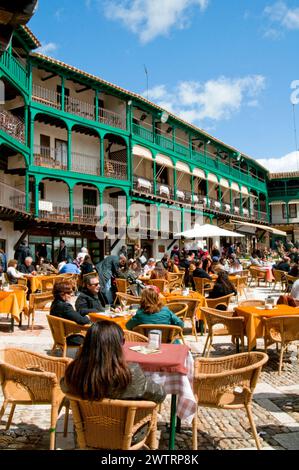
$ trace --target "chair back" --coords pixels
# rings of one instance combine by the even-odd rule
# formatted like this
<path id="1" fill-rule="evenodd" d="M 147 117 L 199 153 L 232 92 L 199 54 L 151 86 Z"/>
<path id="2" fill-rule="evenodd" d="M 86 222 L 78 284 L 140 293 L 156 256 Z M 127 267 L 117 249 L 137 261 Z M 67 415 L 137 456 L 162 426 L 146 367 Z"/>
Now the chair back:
<path id="1" fill-rule="evenodd" d="M 189 298 L 182 296 L 183 297 L 176 296 L 175 298 L 171 298 L 171 297 L 166 299 L 167 305 L 171 304 L 173 305 L 177 303 L 181 304 L 183 303 L 187 305 L 188 307 L 183 318 L 183 322 L 187 319 L 192 319 L 195 317 L 197 308 L 202 304 L 200 303 L 202 303 L 200 299 L 195 299 Z"/>
<path id="2" fill-rule="evenodd" d="M 184 344 L 183 330 L 181 327 L 174 325 L 151 324 L 150 324 L 142 324 L 137 326 L 132 330 L 147 337 L 148 337 L 149 331 L 154 330 L 159 330 L 162 334 L 161 339 L 162 343 L 172 343 L 177 339 L 181 339 Z"/>
<path id="3" fill-rule="evenodd" d="M 141 298 L 130 294 L 120 293 L 122 292 L 117 292 L 116 294 L 116 298 L 122 305 L 122 300 L 125 300 L 128 306 L 129 305 L 140 304 L 140 302 Z"/>
<path id="4" fill-rule="evenodd" d="M 56 349 L 56 347 L 62 349 L 64 357 L 66 355 L 67 343 L 67 338 L 72 335 L 79 334 L 84 337 L 90 325 L 89 324 L 85 325 L 80 325 L 72 321 L 62 318 L 56 317 L 53 315 L 47 315 L 47 318 L 54 342 L 52 351 Z"/>
<path id="5" fill-rule="evenodd" d="M 55 278 L 51 277 L 50 276 L 47 280 L 47 277 L 45 277 L 40 279 L 41 287 L 42 292 L 52 292 L 55 282 Z"/>
<path id="6" fill-rule="evenodd" d="M 222 358 L 196 358 L 194 366 L 194 383 L 193 388 L 198 404 L 202 406 L 213 406 L 219 408 L 241 408 L 247 405 L 251 402 L 253 393 L 255 387 L 263 365 L 269 360 L 267 354 L 260 352 L 248 352 L 233 355 Z"/>
<path id="7" fill-rule="evenodd" d="M 148 342 L 148 338 L 145 336 L 134 331 L 128 330 L 123 330 L 124 334 L 125 341 L 130 342 Z"/>
<path id="8" fill-rule="evenodd" d="M 150 401 L 118 400 L 106 399 L 99 401 L 93 401 L 83 400 L 76 396 L 66 394 L 72 409 L 74 424 L 77 434 L 77 440 L 80 449 L 101 449 L 136 450 L 142 448 L 147 442 L 151 449 L 156 449 L 156 433 L 157 411 L 157 404 Z M 144 434 L 138 440 L 136 432 L 143 427 Z"/>
<path id="9" fill-rule="evenodd" d="M 214 282 L 211 280 L 204 278 L 193 277 L 194 287 L 195 285 L 195 290 L 204 296 L 206 292 L 212 289 L 214 285 Z"/>
<path id="10" fill-rule="evenodd" d="M 283 316 L 279 317 L 263 318 L 263 323 L 265 328 L 265 332 L 264 336 L 268 338 L 273 343 L 287 343 L 299 340 L 299 309 L 298 311 L 298 315 Z"/>
<path id="11" fill-rule="evenodd" d="M 186 313 L 188 309 L 188 305 L 185 303 L 178 303 L 173 302 L 169 303 L 168 302 L 167 306 L 175 315 L 183 320 L 185 317 Z"/>
<path id="12" fill-rule="evenodd" d="M 286 272 L 281 270 L 273 269 L 273 274 L 275 282 L 285 282 L 286 280 Z"/>
<path id="13" fill-rule="evenodd" d="M 168 286 L 170 290 L 172 289 L 181 288 L 182 286 L 185 273 L 181 273 L 179 272 L 177 273 L 168 273 L 168 275 L 169 281 L 168 279 L 169 284 Z"/>
<path id="14" fill-rule="evenodd" d="M 125 279 L 120 278 L 116 278 L 115 280 L 116 284 L 117 292 L 126 293 L 127 293 L 128 285 L 128 281 Z"/>
<path id="15" fill-rule="evenodd" d="M 27 279 L 25 278 L 18 278 L 17 282 L 17 286 L 18 285 L 26 286 L 27 288 Z"/>
<path id="16" fill-rule="evenodd" d="M 157 287 L 160 291 L 162 294 L 165 291 L 168 286 L 168 281 L 164 279 L 150 279 L 149 281 L 149 285 L 152 285 Z"/>
<path id="17" fill-rule="evenodd" d="M 287 273 L 285 277 L 286 279 L 286 284 L 287 284 L 286 288 L 286 292 L 290 292 L 292 288 L 294 282 L 299 279 L 298 277 L 295 277 L 288 274 Z"/>
<path id="18" fill-rule="evenodd" d="M 244 317 L 234 317 L 234 312 L 220 311 L 216 309 L 212 308 L 202 307 L 201 310 L 205 317 L 207 325 L 209 330 L 209 335 L 212 331 L 212 336 L 223 336 L 230 335 L 242 337 L 244 336 Z M 223 325 L 225 328 L 218 328 L 213 330 L 214 325 Z"/>
<path id="19" fill-rule="evenodd" d="M 235 294 L 230 294 L 228 295 L 214 299 L 212 299 L 206 298 L 207 306 L 210 308 L 218 309 L 219 310 L 223 310 L 223 308 L 218 308 L 223 306 L 226 311 L 229 304 L 230 298 Z"/>

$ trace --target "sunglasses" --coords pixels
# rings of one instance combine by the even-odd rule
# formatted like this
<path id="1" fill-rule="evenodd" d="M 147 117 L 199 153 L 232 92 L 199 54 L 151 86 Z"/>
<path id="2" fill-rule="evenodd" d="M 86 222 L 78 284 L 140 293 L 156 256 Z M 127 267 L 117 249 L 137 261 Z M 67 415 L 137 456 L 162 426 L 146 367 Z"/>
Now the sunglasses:
<path id="1" fill-rule="evenodd" d="M 97 283 L 90 284 L 90 286 L 98 286 L 99 284 L 99 282 Z"/>

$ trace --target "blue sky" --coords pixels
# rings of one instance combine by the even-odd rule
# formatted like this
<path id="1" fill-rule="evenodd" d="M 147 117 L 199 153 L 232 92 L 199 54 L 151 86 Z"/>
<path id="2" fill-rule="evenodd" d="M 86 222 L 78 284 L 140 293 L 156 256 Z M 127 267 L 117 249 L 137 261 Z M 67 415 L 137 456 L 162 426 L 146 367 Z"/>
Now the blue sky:
<path id="1" fill-rule="evenodd" d="M 299 78 L 298 57 L 299 33 L 299 1 L 288 0 L 90 0 L 39 0 L 38 10 L 28 25 L 41 41 L 45 53 L 130 90 L 147 96 L 144 63 L 147 69 L 149 80 L 149 99 L 161 105 L 253 157 L 257 159 L 272 159 L 261 161 L 273 171 L 298 169 L 299 153 L 296 154 L 291 94 L 294 90 L 295 100 L 299 102 Z M 294 108 L 299 141 L 299 103 Z"/>

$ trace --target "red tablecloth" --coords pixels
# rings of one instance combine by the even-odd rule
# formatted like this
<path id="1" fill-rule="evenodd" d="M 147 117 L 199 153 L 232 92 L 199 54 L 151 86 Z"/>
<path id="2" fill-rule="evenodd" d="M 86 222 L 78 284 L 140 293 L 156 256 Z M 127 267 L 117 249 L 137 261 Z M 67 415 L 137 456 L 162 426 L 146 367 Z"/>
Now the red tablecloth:
<path id="1" fill-rule="evenodd" d="M 161 344 L 161 352 L 147 355 L 128 349 L 132 346 L 140 345 L 144 346 L 146 343 L 126 342 L 124 348 L 125 357 L 128 362 L 135 362 L 139 364 L 144 371 L 157 372 L 169 372 L 174 373 L 187 374 L 187 370 L 185 364 L 189 349 L 187 345 L 173 344 Z"/>

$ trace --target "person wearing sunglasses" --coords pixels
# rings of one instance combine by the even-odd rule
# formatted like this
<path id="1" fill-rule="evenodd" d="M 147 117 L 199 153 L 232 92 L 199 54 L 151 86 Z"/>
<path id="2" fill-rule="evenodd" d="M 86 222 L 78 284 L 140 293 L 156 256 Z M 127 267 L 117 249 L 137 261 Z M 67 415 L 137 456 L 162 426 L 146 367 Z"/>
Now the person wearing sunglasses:
<path id="1" fill-rule="evenodd" d="M 104 312 L 105 310 L 104 308 L 105 302 L 100 291 L 100 287 L 99 278 L 94 275 L 86 276 L 84 280 L 84 286 L 77 299 L 75 305 L 77 311 L 83 316 L 87 315 L 89 313 L 95 313 Z"/>

